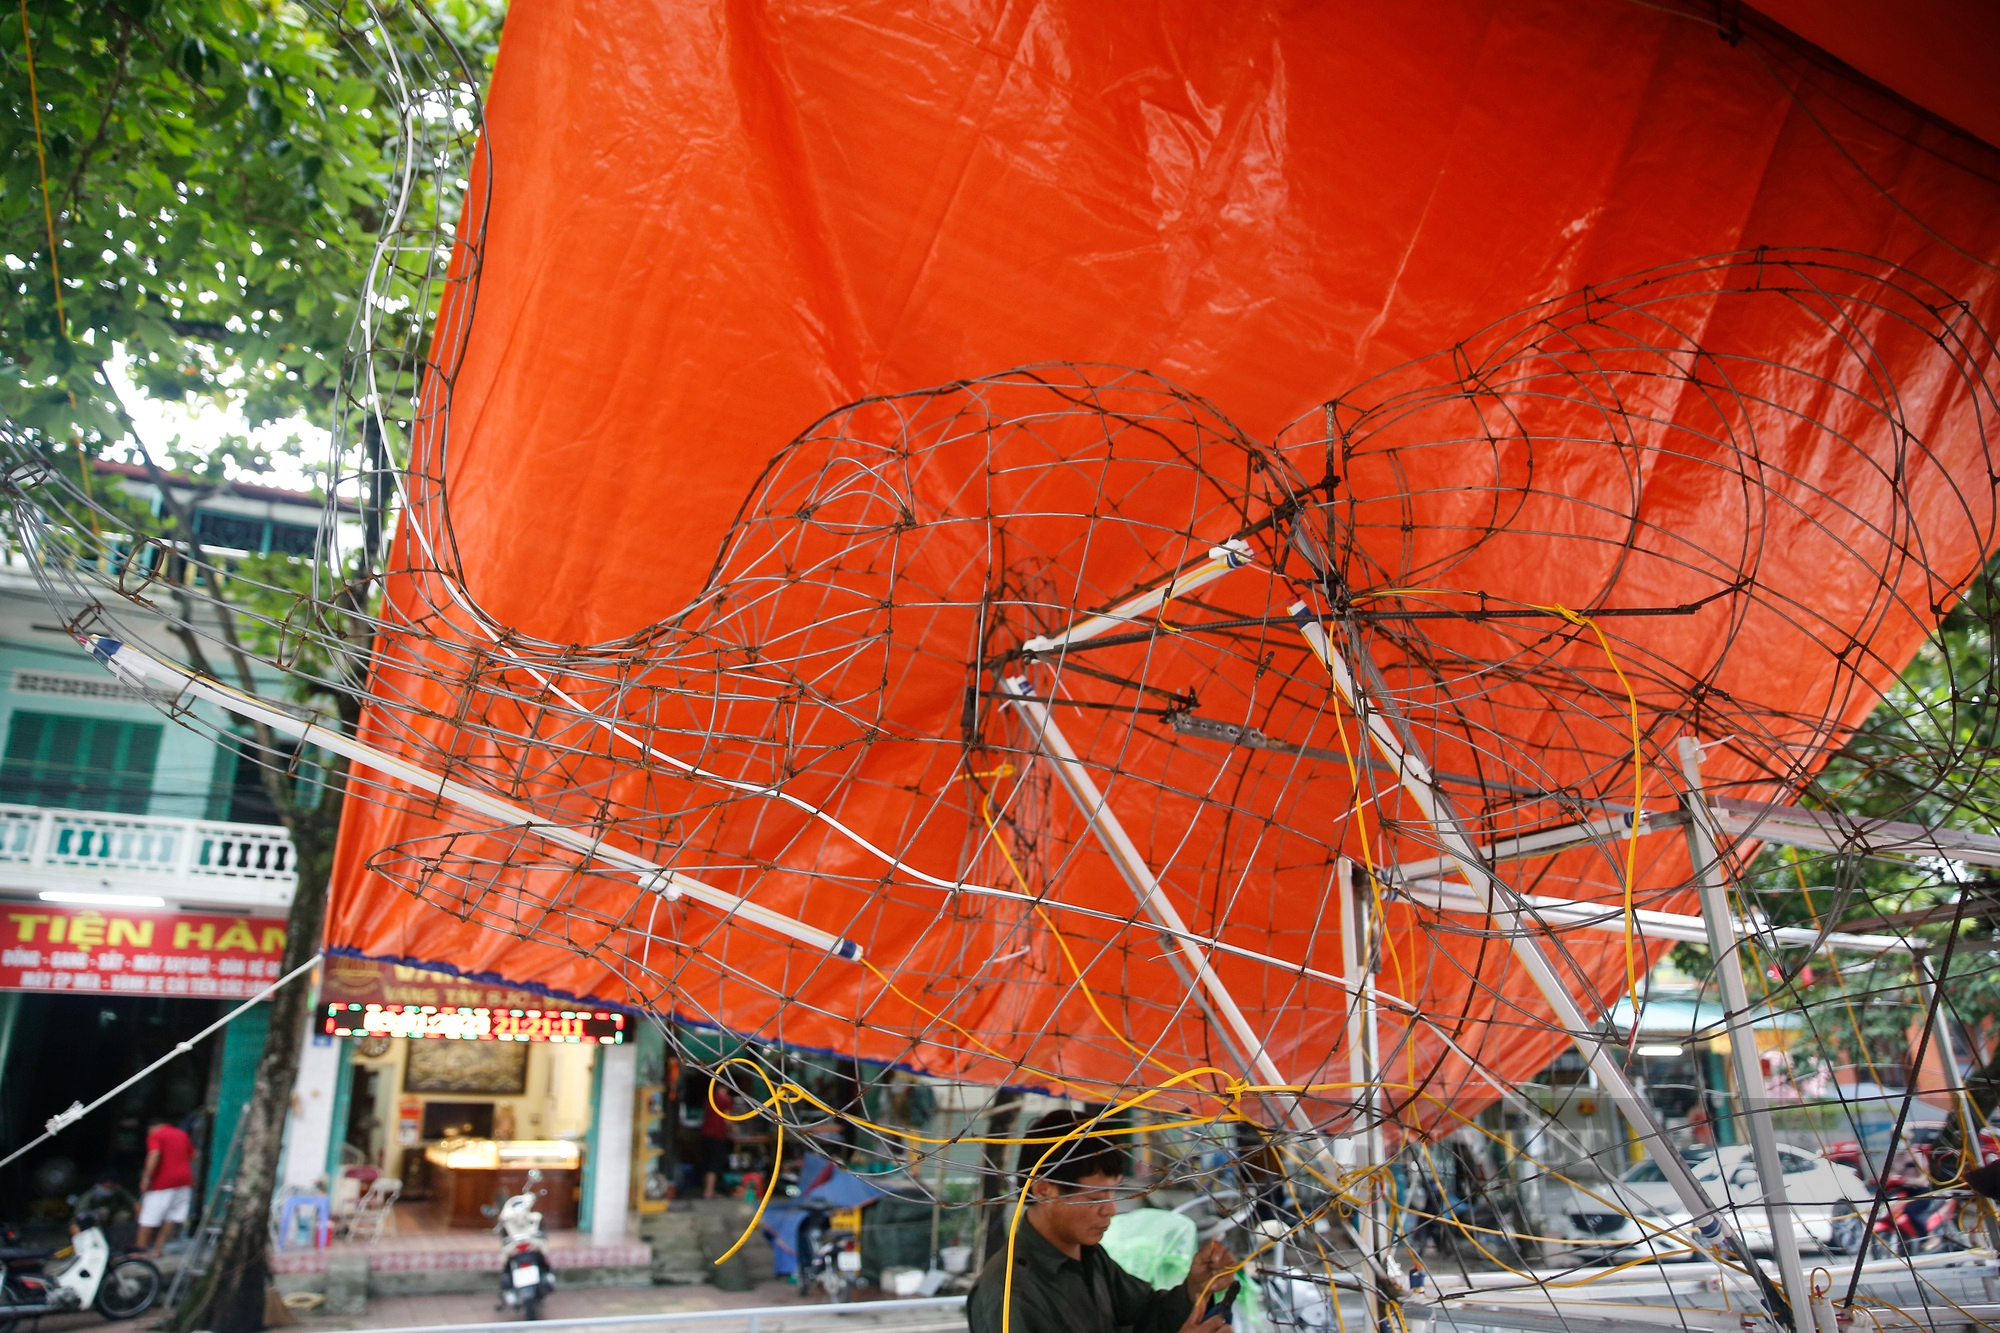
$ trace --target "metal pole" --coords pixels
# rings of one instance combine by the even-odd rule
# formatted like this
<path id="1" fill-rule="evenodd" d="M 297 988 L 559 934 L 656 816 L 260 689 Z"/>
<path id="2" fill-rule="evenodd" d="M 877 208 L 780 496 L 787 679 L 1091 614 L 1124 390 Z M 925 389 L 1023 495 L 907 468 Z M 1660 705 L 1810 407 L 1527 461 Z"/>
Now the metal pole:
<path id="1" fill-rule="evenodd" d="M 1701 775 L 1701 749 L 1692 737 L 1683 737 L 1678 741 L 1678 756 L 1686 783 L 1687 839 L 1717 977 L 1724 1001 L 1731 1054 L 1743 1100 L 1744 1117 L 1773 1235 L 1773 1248 L 1786 1298 L 1795 1311 L 1806 1308 L 1810 1293 L 1799 1251 L 1772 1122 L 1772 1108 L 1756 1043 L 1742 957 Z"/>
<path id="2" fill-rule="evenodd" d="M 1291 1086 L 1274 1064 L 1229 991 L 1191 939 L 1182 917 L 1161 890 L 1156 878 L 1045 704 L 1032 699 L 1032 686 L 1022 677 L 1011 677 L 1002 682 L 1011 703 L 1026 720 L 1099 843 L 1135 895 L 1142 909 L 1161 930 L 1165 955 L 1209 1021 L 1213 1033 L 1248 1079 L 1261 1079 L 1273 1089 Z M 1266 1100 L 1312 1147 L 1330 1176 L 1338 1171 L 1307 1111 L 1302 1094 L 1273 1093 Z M 1366 1255 L 1376 1279 L 1390 1277 Z"/>
<path id="3" fill-rule="evenodd" d="M 949 1144 L 937 1147 L 937 1167 L 934 1180 L 929 1243 L 929 1254 L 926 1265 L 927 1269 L 941 1267 L 939 1256 L 942 1198 L 946 1186 Z"/>
<path id="4" fill-rule="evenodd" d="M 1701 1243 L 1716 1248 L 1719 1266 L 1734 1239 L 1718 1208 L 1706 1196 L 1639 1091 L 1569 993 L 1541 945 L 1518 894 L 1490 872 L 1424 763 L 1400 734 L 1386 688 L 1376 678 L 1367 694 L 1360 689 L 1343 656 L 1335 650 L 1324 626 L 1302 601 L 1289 608 L 1301 633 L 1328 671 L 1335 687 L 1361 723 L 1369 739 L 1392 765 L 1399 783 L 1433 829 L 1441 847 L 1473 889 L 1564 1030 L 1584 1058 L 1689 1213 Z M 1372 662 L 1359 652 L 1355 657 L 1362 670 L 1374 677 Z M 1772 1312 L 1789 1325 L 1790 1311 Z"/>
<path id="5" fill-rule="evenodd" d="M 1032 698 L 1033 689 L 1026 679 L 1012 676 L 1002 683 L 1015 708 L 1024 717 L 1092 831 L 1149 918 L 1163 930 L 1167 956 L 1217 1029 L 1217 1035 L 1247 1076 L 1279 1088 L 1287 1084 L 1228 990 L 1190 939 L 1184 920 L 1160 889 L 1156 878 L 1046 706 Z M 1313 1127 L 1294 1098 L 1290 1118 L 1300 1131 L 1311 1135 Z"/>
<path id="6" fill-rule="evenodd" d="M 1888 1171 L 1902 1142 L 1909 1114 L 1919 1092 L 1919 1081 L 1913 1077 L 1906 1088 L 1885 1149 L 1882 1169 L 1873 1192 L 1870 1210 L 1862 1228 L 1853 1266 L 1842 1303 L 1851 1314 L 1869 1250 L 1869 1239 L 1882 1210 L 1888 1202 Z M 1925 1017 L 1911 1064 L 1912 1071 L 1921 1071 L 1937 1024 L 1941 996 L 1935 994 L 1925 1008 Z M 1951 957 L 1969 898 L 1961 893 L 1944 945 L 1942 971 L 1948 975 Z"/>
<path id="7" fill-rule="evenodd" d="M 837 1323 L 852 1317 L 869 1328 L 894 1329 L 897 1325 L 883 1321 L 882 1316 L 934 1310 L 942 1314 L 963 1309 L 967 1297 L 962 1296 L 909 1298 L 827 1305 L 791 1305 L 691 1310 L 594 1316 L 546 1320 L 536 1327 L 552 1330 L 601 1330 L 635 1327 L 749 1322 L 769 1318 L 786 1323 L 834 1319 Z M 519 1320 L 445 1325 L 407 1326 L 369 1331 L 373 1333 L 519 1333 Z"/>
<path id="8" fill-rule="evenodd" d="M 1350 1002 L 1347 1014 L 1346 1037 L 1350 1083 L 1355 1087 L 1357 1118 L 1362 1122 L 1360 1132 L 1350 1137 L 1360 1148 L 1360 1165 L 1367 1183 L 1366 1203 L 1359 1216 L 1358 1238 L 1372 1265 L 1393 1274 L 1397 1270 L 1388 1243 L 1388 1229 L 1383 1212 L 1381 1183 L 1373 1173 L 1383 1165 L 1384 1152 L 1379 1109 L 1379 1034 L 1373 990 L 1374 921 L 1355 879 L 1353 862 L 1343 856 L 1336 861 L 1335 872 L 1340 894 L 1342 959 L 1345 976 L 1350 985 Z M 1370 1330 L 1378 1327 L 1382 1317 L 1381 1294 L 1372 1281 L 1364 1293 Z"/>

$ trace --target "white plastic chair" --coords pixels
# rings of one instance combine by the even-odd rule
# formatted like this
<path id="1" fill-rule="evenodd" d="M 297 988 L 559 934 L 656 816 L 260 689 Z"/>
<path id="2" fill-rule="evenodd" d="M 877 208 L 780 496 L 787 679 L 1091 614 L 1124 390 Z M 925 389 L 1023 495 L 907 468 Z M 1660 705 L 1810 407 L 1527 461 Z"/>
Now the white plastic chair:
<path id="1" fill-rule="evenodd" d="M 332 1194 L 331 1207 L 334 1227 L 337 1233 L 343 1236 L 351 1236 L 353 1223 L 359 1208 L 365 1187 L 362 1181 L 354 1177 L 343 1175 L 336 1180 Z"/>
<path id="2" fill-rule="evenodd" d="M 394 1209 L 403 1185 L 399 1178 L 378 1176 L 358 1199 L 348 1230 L 349 1238 L 371 1245 L 379 1242 L 385 1236 L 396 1235 Z"/>

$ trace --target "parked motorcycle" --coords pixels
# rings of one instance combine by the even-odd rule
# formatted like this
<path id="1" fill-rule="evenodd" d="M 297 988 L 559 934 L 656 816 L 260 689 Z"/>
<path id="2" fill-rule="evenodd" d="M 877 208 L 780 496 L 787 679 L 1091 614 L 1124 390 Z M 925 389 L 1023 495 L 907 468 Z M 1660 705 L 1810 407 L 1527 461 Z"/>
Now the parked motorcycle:
<path id="1" fill-rule="evenodd" d="M 527 1321 L 540 1319 L 542 1302 L 555 1290 L 556 1280 L 545 1252 L 546 1237 L 542 1228 L 542 1214 L 535 1207 L 541 1175 L 537 1169 L 528 1171 L 526 1190 L 507 1199 L 498 1209 L 495 1231 L 502 1236 L 501 1302 L 505 1308 L 519 1309 Z"/>
<path id="2" fill-rule="evenodd" d="M 1882 1258 L 1965 1249 L 1970 1246 L 1957 1221 L 1963 1196 L 1956 1192 L 1933 1189 L 1927 1179 L 1892 1176 L 1887 1181 L 1883 1206 L 1873 1210 L 1875 1219 L 1868 1239 L 1871 1253 Z M 1852 1212 L 1836 1221 L 1829 1248 L 1838 1253 L 1854 1253 L 1869 1209 L 1858 1204 Z"/>
<path id="3" fill-rule="evenodd" d="M 1963 1249 L 1967 1245 L 1957 1225 L 1958 1195 L 1933 1189 L 1927 1179 L 1892 1178 L 1886 1204 L 1877 1221 L 1875 1231 L 1887 1250 L 1904 1255 Z"/>
<path id="4" fill-rule="evenodd" d="M 158 1267 L 135 1254 L 114 1257 L 104 1231 L 105 1217 L 97 1209 L 85 1208 L 73 1216 L 70 1246 L 62 1248 L 21 1245 L 18 1234 L 8 1227 L 0 1238 L 0 1333 L 11 1333 L 21 1319 L 92 1308 L 109 1320 L 131 1320 L 151 1310 L 164 1288 Z"/>
<path id="5" fill-rule="evenodd" d="M 862 1258 L 857 1237 L 849 1232 L 835 1230 L 831 1224 L 831 1207 L 807 1203 L 807 1215 L 799 1224 L 797 1283 L 802 1292 L 816 1285 L 825 1291 L 830 1301 L 839 1303 L 848 1300 L 859 1280 Z"/>

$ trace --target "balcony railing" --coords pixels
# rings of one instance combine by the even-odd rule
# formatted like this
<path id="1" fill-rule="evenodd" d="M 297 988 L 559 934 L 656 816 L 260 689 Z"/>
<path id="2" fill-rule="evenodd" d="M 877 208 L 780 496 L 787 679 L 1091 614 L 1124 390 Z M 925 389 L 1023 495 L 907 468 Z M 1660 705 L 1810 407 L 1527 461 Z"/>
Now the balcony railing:
<path id="1" fill-rule="evenodd" d="M 274 826 L 0 804 L 0 879 L 28 890 L 100 887 L 155 894 L 181 903 L 273 908 L 287 905 L 296 885 L 296 856 L 285 829 Z"/>

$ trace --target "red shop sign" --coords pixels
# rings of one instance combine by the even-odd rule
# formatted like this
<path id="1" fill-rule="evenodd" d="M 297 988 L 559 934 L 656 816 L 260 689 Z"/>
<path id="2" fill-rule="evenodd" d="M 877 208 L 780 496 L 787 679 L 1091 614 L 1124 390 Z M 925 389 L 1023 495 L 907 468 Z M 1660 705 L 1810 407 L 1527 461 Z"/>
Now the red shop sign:
<path id="1" fill-rule="evenodd" d="M 106 911 L 46 904 L 0 906 L 0 989 L 234 999 L 250 998 L 279 976 L 286 936 L 283 922 L 271 918 L 207 913 Z"/>
<path id="2" fill-rule="evenodd" d="M 411 1007 L 477 1007 L 505 1009 L 577 1008 L 569 1002 L 552 1000 L 542 995 L 477 980 L 395 964 L 335 955 L 326 961 L 321 986 L 321 1002 L 387 1005 Z"/>

